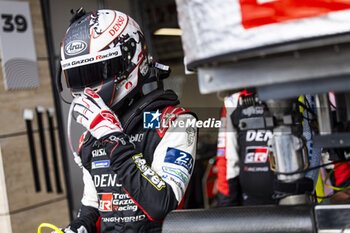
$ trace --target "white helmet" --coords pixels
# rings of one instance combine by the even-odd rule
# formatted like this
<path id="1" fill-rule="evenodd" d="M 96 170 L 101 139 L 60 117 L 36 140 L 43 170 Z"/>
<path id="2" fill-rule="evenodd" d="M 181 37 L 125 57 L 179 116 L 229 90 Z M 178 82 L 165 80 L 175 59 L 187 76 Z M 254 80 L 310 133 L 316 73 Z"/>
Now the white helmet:
<path id="1" fill-rule="evenodd" d="M 82 92 L 85 87 L 89 87 L 96 91 L 110 108 L 115 109 L 119 106 L 127 96 L 132 96 L 139 91 L 142 86 L 149 75 L 150 71 L 148 61 L 147 48 L 143 34 L 138 24 L 132 18 L 121 12 L 113 10 L 98 10 L 84 15 L 75 20 L 67 30 L 61 46 L 61 65 L 67 85 L 71 89 L 73 96 Z"/>

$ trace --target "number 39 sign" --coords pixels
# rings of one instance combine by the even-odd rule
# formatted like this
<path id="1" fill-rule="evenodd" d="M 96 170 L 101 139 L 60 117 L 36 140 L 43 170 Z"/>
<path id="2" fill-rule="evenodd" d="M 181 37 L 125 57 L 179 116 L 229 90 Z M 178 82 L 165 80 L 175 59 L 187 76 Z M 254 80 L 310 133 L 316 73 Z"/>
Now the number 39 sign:
<path id="1" fill-rule="evenodd" d="M 15 89 L 34 88 L 39 86 L 39 80 L 38 76 L 36 52 L 35 51 L 33 36 L 31 20 L 29 6 L 28 2 L 0 1 L 0 45 L 2 69 L 4 76 L 6 90 Z"/>
<path id="2" fill-rule="evenodd" d="M 16 30 L 18 32 L 25 32 L 27 29 L 27 23 L 26 19 L 23 15 L 19 14 L 20 15 L 5 14 L 1 14 L 1 18 L 4 20 L 2 29 L 3 29 L 4 32 L 12 32 Z"/>

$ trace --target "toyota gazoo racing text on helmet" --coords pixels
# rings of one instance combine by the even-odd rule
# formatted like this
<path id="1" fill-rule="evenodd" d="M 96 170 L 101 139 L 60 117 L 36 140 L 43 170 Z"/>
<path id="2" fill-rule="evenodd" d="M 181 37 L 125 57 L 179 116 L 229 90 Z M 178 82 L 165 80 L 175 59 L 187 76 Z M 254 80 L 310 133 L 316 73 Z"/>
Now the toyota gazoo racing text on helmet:
<path id="1" fill-rule="evenodd" d="M 71 24 L 66 33 L 61 48 L 61 65 L 67 85 L 71 90 L 73 96 L 82 93 L 85 87 L 90 87 L 100 95 L 108 106 L 114 109 L 128 96 L 134 95 L 141 87 L 149 74 L 149 67 L 147 53 L 147 49 L 143 34 L 138 24 L 132 18 L 121 12 L 113 10 L 100 10 L 84 15 Z"/>

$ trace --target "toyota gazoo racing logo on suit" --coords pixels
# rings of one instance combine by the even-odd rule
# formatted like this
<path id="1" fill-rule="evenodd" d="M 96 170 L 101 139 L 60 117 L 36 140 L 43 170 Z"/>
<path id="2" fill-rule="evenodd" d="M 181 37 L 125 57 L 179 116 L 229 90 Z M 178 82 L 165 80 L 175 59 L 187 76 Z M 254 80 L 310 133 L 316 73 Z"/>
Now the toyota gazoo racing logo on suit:
<path id="1" fill-rule="evenodd" d="M 246 164 L 253 163 L 266 163 L 268 159 L 268 154 L 269 150 L 268 147 L 257 147 L 251 146 L 246 148 L 246 154 L 244 163 Z"/>
<path id="2" fill-rule="evenodd" d="M 75 40 L 77 41 L 72 41 L 68 43 L 65 47 L 65 53 L 68 55 L 75 55 L 80 53 L 84 51 L 87 47 L 87 43 L 81 40 Z"/>
<path id="3" fill-rule="evenodd" d="M 111 193 L 100 193 L 98 194 L 99 198 L 99 210 L 105 212 L 114 210 L 112 208 L 113 194 Z"/>
<path id="4" fill-rule="evenodd" d="M 122 193 L 98 193 L 99 203 L 99 210 L 103 212 L 120 211 L 130 211 L 134 212 L 138 210 L 137 206 L 131 198 L 130 198 L 128 194 Z"/>

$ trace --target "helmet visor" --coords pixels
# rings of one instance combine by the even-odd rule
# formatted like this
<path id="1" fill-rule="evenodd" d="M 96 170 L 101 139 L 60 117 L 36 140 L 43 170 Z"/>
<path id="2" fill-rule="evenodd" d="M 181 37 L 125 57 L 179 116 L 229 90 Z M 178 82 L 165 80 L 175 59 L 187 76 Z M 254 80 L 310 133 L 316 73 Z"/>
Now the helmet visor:
<path id="1" fill-rule="evenodd" d="M 84 88 L 102 81 L 112 77 L 118 76 L 124 71 L 124 67 L 122 57 L 120 51 L 111 51 L 112 49 L 108 51 L 104 51 L 99 54 L 77 57 L 79 58 L 72 58 L 61 61 L 62 70 L 63 70 L 67 85 L 68 88 Z"/>

